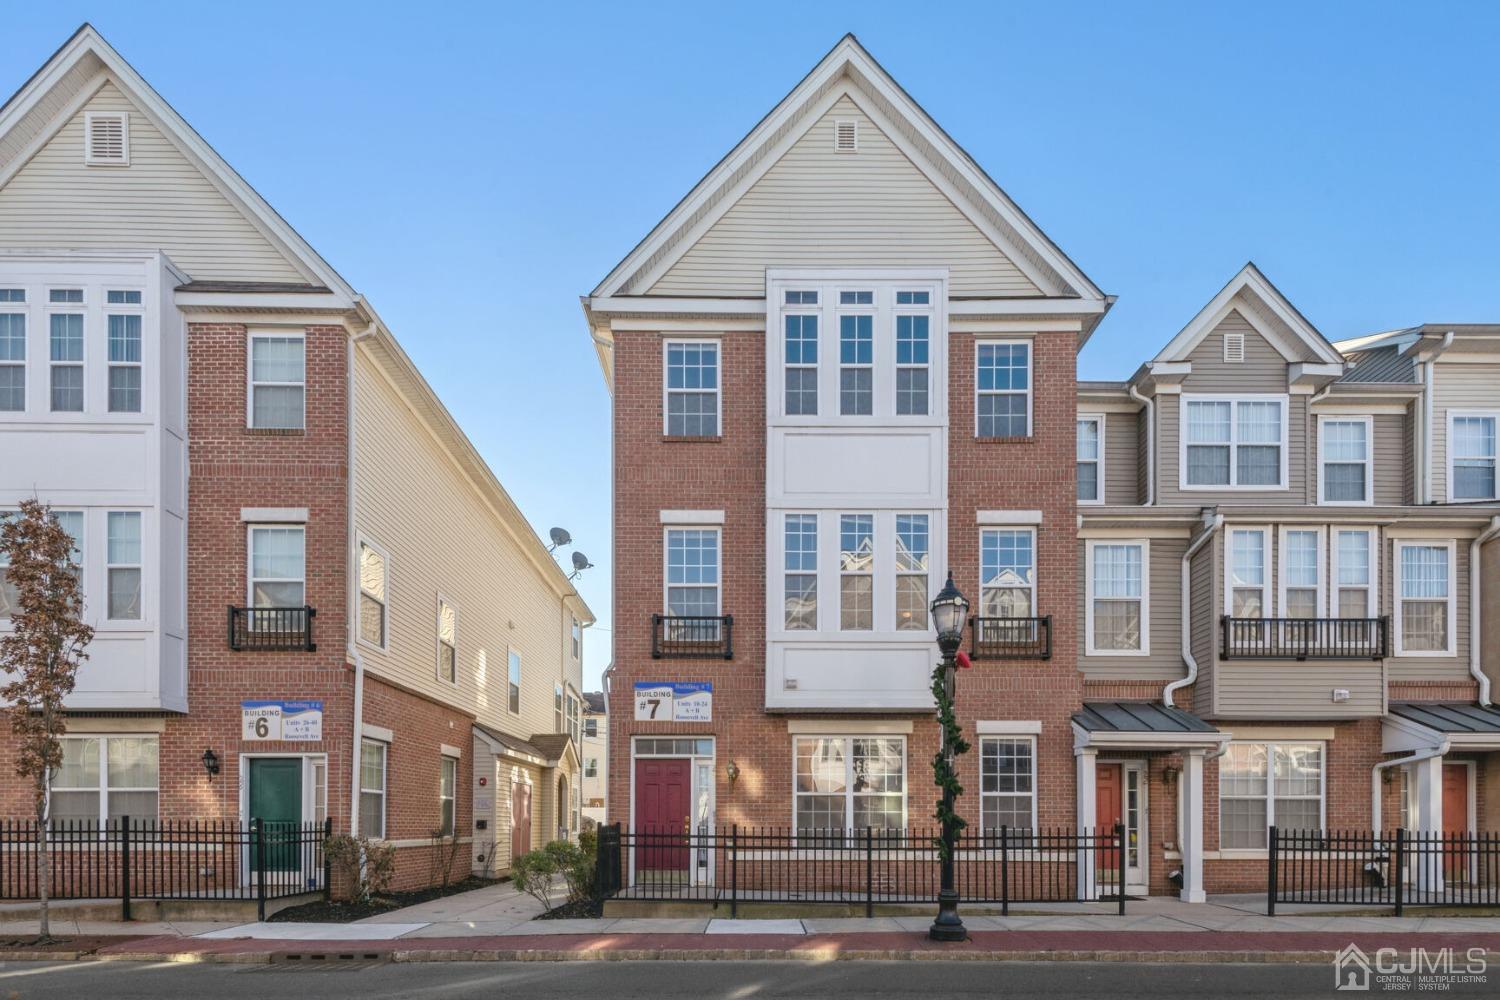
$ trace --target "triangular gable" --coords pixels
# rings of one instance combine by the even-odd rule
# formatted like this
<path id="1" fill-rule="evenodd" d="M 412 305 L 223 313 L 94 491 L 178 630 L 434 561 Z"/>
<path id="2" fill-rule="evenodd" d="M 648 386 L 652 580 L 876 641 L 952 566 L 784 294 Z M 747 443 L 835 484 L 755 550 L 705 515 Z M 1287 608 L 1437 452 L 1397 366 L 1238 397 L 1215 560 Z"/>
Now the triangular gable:
<path id="1" fill-rule="evenodd" d="M 1153 358 L 1153 363 L 1169 363 L 1187 360 L 1197 346 L 1233 313 L 1238 313 L 1289 363 L 1308 362 L 1341 365 L 1344 358 L 1323 335 L 1305 319 L 1253 263 L 1247 263 L 1201 311 Z"/>
<path id="2" fill-rule="evenodd" d="M 322 286 L 353 299 L 356 293 L 134 70 L 90 25 L 84 24 L 0 110 L 0 243 L 25 246 L 145 246 L 162 249 L 195 280 L 242 280 Z M 83 116 L 89 108 L 129 111 L 132 157 L 129 167 L 84 167 L 82 157 Z M 100 210 L 76 211 L 93 204 Z"/>
<path id="3" fill-rule="evenodd" d="M 851 34 L 847 36 L 714 168 L 590 294 L 597 296 L 656 294 L 658 282 L 698 247 L 700 240 L 740 204 L 743 197 L 821 120 L 835 103 L 847 97 L 911 163 L 1026 281 L 1046 295 L 1104 300 L 1103 293 L 1075 266 L 944 131 L 907 95 Z M 663 289 L 673 295 L 681 277 L 667 283 Z"/>

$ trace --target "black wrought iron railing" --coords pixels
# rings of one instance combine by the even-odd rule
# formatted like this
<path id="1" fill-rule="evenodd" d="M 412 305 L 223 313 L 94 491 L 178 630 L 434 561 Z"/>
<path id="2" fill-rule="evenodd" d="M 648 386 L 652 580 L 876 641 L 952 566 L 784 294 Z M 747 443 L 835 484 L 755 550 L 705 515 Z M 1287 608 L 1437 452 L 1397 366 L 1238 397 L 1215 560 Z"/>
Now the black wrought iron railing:
<path id="1" fill-rule="evenodd" d="M 733 616 L 681 616 L 652 614 L 652 655 L 653 659 L 668 658 L 721 658 L 727 660 L 734 658 L 732 640 Z"/>
<path id="2" fill-rule="evenodd" d="M 1384 832 L 1360 831 L 1293 831 L 1271 826 L 1268 833 L 1267 913 L 1274 916 L 1277 903 L 1305 903 L 1391 906 L 1399 917 L 1407 906 L 1468 907 L 1500 907 L 1500 833 L 1427 833 L 1402 829 Z"/>
<path id="3" fill-rule="evenodd" d="M 974 659 L 1050 659 L 1052 651 L 1052 616 L 1024 618 L 1004 617 L 974 617 L 970 619 L 972 634 L 970 656 Z"/>
<path id="4" fill-rule="evenodd" d="M 1355 660 L 1360 659 L 1380 660 L 1388 655 L 1389 618 L 1350 619 L 1342 618 L 1241 618 L 1224 615 L 1221 619 L 1221 659 Z"/>
<path id="5" fill-rule="evenodd" d="M 269 608 L 265 607 L 247 608 L 230 606 L 228 610 L 228 644 L 232 650 L 303 650 L 311 652 L 316 650 L 313 634 L 313 620 L 317 611 L 310 607 Z"/>

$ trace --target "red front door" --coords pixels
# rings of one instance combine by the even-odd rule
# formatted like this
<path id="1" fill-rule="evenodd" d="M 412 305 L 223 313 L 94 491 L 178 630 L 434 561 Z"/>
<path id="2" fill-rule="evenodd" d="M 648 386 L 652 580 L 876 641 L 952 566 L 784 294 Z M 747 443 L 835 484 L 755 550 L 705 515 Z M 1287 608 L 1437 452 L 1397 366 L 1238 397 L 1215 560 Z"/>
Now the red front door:
<path id="1" fill-rule="evenodd" d="M 1443 808 L 1442 822 L 1444 837 L 1450 837 L 1469 833 L 1469 767 L 1464 764 L 1443 764 Z M 1446 876 L 1451 879 L 1467 880 L 1468 852 L 1457 847 L 1445 852 L 1444 865 Z"/>
<path id="2" fill-rule="evenodd" d="M 1115 763 L 1101 763 L 1096 763 L 1096 829 L 1101 837 L 1112 835 L 1114 826 L 1121 822 L 1122 810 L 1123 764 Z M 1097 851 L 1096 868 L 1107 871 L 1115 871 L 1120 863 L 1116 850 L 1102 849 Z"/>
<path id="3" fill-rule="evenodd" d="M 531 831 L 531 785 L 521 782 L 516 782 L 512 784 L 511 805 L 511 841 L 512 859 L 531 851 L 532 836 Z"/>
<path id="4" fill-rule="evenodd" d="M 689 866 L 688 831 L 690 827 L 690 802 L 691 762 L 686 759 L 641 759 L 636 762 L 635 785 L 635 829 L 640 847 L 636 866 L 642 869 L 686 871 Z"/>

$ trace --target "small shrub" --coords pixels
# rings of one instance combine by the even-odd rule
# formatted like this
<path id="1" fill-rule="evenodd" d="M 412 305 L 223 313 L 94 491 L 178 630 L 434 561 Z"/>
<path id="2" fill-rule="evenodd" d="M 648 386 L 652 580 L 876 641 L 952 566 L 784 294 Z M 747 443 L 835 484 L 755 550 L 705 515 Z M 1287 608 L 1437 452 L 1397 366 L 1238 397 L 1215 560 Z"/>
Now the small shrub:
<path id="1" fill-rule="evenodd" d="M 551 856 L 558 872 L 563 876 L 567 889 L 569 902 L 577 902 L 592 898 L 594 889 L 594 879 L 595 857 L 593 851 L 585 851 L 580 844 L 559 840 L 547 844 L 542 850 Z"/>
<path id="2" fill-rule="evenodd" d="M 328 838 L 324 844 L 324 850 L 331 867 L 343 877 L 344 884 L 353 888 L 353 897 L 361 902 L 367 902 L 387 891 L 394 875 L 395 849 L 384 842 L 370 840 L 363 835 L 355 836 L 340 834 Z"/>
<path id="3" fill-rule="evenodd" d="M 553 907 L 551 896 L 558 867 L 554 856 L 544 848 L 521 855 L 512 860 L 511 871 L 513 883 L 524 892 L 536 899 L 542 904 L 545 912 L 550 912 Z"/>

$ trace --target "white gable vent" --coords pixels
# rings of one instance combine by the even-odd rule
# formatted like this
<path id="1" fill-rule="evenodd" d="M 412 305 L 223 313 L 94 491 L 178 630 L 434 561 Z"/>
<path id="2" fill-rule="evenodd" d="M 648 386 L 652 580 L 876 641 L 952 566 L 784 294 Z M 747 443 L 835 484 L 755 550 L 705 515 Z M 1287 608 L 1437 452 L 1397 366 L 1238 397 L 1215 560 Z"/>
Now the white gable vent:
<path id="1" fill-rule="evenodd" d="M 87 113 L 85 117 L 85 163 L 89 165 L 129 165 L 129 152 L 128 119 L 125 113 Z"/>
<path id="2" fill-rule="evenodd" d="M 856 120 L 840 119 L 834 122 L 835 152 L 856 152 L 858 147 L 858 124 Z"/>
<path id="3" fill-rule="evenodd" d="M 1245 339 L 1243 333 L 1224 333 L 1223 338 L 1223 360 L 1227 363 L 1242 363 L 1245 359 Z"/>

